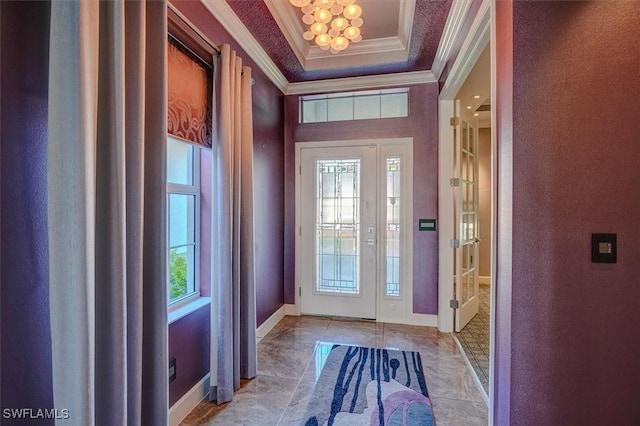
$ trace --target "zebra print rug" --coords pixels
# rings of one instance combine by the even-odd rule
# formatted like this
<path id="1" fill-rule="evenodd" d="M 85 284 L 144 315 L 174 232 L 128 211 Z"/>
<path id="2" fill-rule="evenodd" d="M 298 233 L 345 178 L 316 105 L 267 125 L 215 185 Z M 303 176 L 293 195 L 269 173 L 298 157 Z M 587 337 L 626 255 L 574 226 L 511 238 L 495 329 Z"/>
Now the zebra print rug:
<path id="1" fill-rule="evenodd" d="M 435 422 L 425 380 L 420 354 L 416 352 L 340 345 L 334 345 L 321 372 L 308 405 L 303 422 L 305 426 L 334 425 L 401 426 L 434 426 Z"/>

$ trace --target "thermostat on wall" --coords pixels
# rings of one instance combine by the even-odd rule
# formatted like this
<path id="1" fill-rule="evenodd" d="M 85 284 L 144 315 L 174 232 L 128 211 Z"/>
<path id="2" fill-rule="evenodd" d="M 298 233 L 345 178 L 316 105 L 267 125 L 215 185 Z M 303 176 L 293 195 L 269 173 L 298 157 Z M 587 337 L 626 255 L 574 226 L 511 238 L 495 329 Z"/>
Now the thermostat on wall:
<path id="1" fill-rule="evenodd" d="M 419 219 L 419 231 L 435 231 L 436 229 L 436 219 Z"/>

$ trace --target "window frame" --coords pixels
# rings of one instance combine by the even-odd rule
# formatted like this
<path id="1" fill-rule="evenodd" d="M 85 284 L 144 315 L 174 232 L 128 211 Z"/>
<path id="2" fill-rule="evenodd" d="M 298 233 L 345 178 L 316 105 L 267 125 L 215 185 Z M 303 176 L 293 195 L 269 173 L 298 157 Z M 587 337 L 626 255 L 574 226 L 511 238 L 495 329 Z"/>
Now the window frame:
<path id="1" fill-rule="evenodd" d="M 166 224 L 167 245 L 165 250 L 166 260 L 166 269 L 167 275 L 165 285 L 167 292 L 167 304 L 169 313 L 199 299 L 200 297 L 200 261 L 201 243 L 200 239 L 201 217 L 201 188 L 200 157 L 202 146 L 167 133 L 167 146 L 170 139 L 190 146 L 192 150 L 192 185 L 166 182 L 167 219 Z M 170 241 L 170 197 L 172 194 L 179 195 L 191 195 L 195 197 L 194 206 L 194 291 L 172 301 L 170 294 L 170 252 L 172 248 Z"/>

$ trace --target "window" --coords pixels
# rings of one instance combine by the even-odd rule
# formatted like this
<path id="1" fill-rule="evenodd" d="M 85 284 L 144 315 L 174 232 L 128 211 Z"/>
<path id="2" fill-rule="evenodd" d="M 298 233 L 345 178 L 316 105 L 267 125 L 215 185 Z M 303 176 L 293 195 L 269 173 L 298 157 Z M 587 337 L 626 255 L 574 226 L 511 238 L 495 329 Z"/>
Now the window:
<path id="1" fill-rule="evenodd" d="M 401 297 L 400 290 L 401 261 L 400 244 L 401 206 L 401 157 L 386 157 L 386 219 L 385 228 L 386 252 L 385 277 L 386 281 L 385 294 L 386 297 Z"/>
<path id="2" fill-rule="evenodd" d="M 168 256 L 167 260 L 168 268 L 168 299 L 170 304 L 195 296 L 199 295 L 198 277 L 199 223 L 200 194 L 199 163 L 199 148 L 191 144 L 168 135 L 167 148 L 167 166 Z"/>
<path id="3" fill-rule="evenodd" d="M 300 99 L 300 122 L 305 123 L 344 121 L 385 118 L 408 117 L 408 88 L 390 89 L 365 91 L 303 96 Z"/>

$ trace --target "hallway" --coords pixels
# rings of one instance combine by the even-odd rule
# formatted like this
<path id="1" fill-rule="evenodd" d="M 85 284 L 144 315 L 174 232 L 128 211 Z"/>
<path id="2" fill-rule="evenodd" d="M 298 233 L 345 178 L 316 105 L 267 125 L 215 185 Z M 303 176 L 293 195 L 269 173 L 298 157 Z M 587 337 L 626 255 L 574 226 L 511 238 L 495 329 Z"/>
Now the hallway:
<path id="1" fill-rule="evenodd" d="M 461 332 L 456 334 L 457 338 L 486 393 L 488 396 L 489 378 L 490 318 L 490 287 L 486 285 L 479 285 L 479 312 L 465 327 Z"/>
<path id="2" fill-rule="evenodd" d="M 241 388 L 235 395 L 233 402 L 220 406 L 207 402 L 201 402 L 183 422 L 184 426 L 199 425 L 299 425 L 302 419 L 316 380 L 331 345 L 323 343 L 339 343 L 373 347 L 383 347 L 419 351 L 422 357 L 429 394 L 438 426 L 487 425 L 487 408 L 451 334 L 441 333 L 435 328 L 317 317 L 286 317 L 258 344 L 259 374 L 256 379 L 242 382 Z"/>

